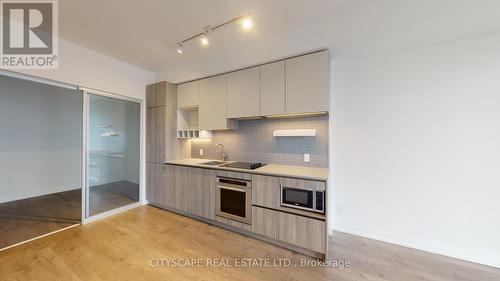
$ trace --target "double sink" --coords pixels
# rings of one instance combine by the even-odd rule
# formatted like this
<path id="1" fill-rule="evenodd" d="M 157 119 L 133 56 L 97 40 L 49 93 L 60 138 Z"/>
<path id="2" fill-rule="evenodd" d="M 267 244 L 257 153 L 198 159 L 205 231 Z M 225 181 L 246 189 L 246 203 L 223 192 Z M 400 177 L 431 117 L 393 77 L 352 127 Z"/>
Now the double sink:
<path id="1" fill-rule="evenodd" d="M 232 162 L 230 161 L 210 161 L 206 162 L 200 163 L 201 165 L 216 166 L 223 166 L 228 164 Z"/>

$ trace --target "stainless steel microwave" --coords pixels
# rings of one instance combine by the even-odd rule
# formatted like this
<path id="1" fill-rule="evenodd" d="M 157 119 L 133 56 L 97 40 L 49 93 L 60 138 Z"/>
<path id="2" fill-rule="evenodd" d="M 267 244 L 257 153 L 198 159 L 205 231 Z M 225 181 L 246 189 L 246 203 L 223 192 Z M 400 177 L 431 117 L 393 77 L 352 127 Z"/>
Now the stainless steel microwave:
<path id="1" fill-rule="evenodd" d="M 298 209 L 318 213 L 325 213 L 325 188 L 309 187 L 311 188 L 303 187 L 288 187 L 280 184 L 280 196 L 281 200 L 280 204 L 282 207 L 286 207 Z"/>

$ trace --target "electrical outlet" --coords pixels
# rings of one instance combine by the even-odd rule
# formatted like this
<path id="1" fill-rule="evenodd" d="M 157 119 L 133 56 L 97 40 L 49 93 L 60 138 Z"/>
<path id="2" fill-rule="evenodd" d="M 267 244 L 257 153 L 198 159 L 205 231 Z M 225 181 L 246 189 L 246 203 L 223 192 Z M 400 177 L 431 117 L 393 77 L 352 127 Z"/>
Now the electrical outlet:
<path id="1" fill-rule="evenodd" d="M 204 152 L 203 149 L 200 149 L 199 151 L 199 155 L 202 156 L 203 156 Z"/>
<path id="2" fill-rule="evenodd" d="M 304 154 L 304 162 L 310 162 L 310 154 Z"/>

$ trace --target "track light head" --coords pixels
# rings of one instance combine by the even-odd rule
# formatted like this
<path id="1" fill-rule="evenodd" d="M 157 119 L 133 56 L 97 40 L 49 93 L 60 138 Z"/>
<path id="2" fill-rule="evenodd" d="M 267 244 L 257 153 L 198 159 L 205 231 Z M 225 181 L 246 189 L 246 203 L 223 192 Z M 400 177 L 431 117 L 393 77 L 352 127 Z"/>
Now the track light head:
<path id="1" fill-rule="evenodd" d="M 182 54 L 183 54 L 183 47 L 181 42 L 179 42 L 177 48 L 177 53 Z"/>
<path id="2" fill-rule="evenodd" d="M 205 46 L 207 46 L 209 43 L 208 34 L 206 33 L 202 35 L 200 39 L 201 44 Z"/>
<path id="3" fill-rule="evenodd" d="M 245 16 L 241 21 L 241 27 L 244 31 L 248 31 L 252 29 L 253 27 L 253 22 L 250 16 Z"/>

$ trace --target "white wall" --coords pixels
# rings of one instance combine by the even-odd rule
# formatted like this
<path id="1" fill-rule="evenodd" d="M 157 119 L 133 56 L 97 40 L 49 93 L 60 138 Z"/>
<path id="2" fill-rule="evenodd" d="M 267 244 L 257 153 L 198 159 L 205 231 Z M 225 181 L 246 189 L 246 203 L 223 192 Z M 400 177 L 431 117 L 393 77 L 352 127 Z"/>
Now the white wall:
<path id="1" fill-rule="evenodd" d="M 336 60 L 332 61 L 333 132 L 331 159 L 334 207 L 333 227 L 337 230 L 500 267 L 500 225 L 498 221 L 500 208 L 500 33 L 385 55 Z"/>
<path id="2" fill-rule="evenodd" d="M 82 96 L 77 91 L 9 77 L 0 76 L 0 203 L 53 193 L 81 188 L 82 106 Z"/>
<path id="3" fill-rule="evenodd" d="M 17 71 L 39 77 L 66 83 L 118 94 L 143 100 L 145 99 L 145 91 L 146 85 L 151 83 L 154 79 L 154 74 L 143 69 L 99 53 L 89 49 L 60 38 L 59 41 L 59 68 L 56 70 L 37 70 Z M 142 111 L 141 136 L 142 145 L 141 150 L 142 156 L 145 151 L 145 103 L 143 103 Z M 141 174 L 145 176 L 145 157 L 141 157 Z M 145 190 L 142 190 L 141 197 L 144 203 L 145 197 Z M 141 185 L 145 187 L 145 177 L 141 177 Z"/>
<path id="4" fill-rule="evenodd" d="M 33 70 L 17 71 L 40 77 L 66 83 L 114 93 L 140 99 L 145 98 L 145 86 L 153 80 L 153 73 L 110 57 L 106 56 L 63 39 L 59 39 L 59 68 L 55 70 Z"/>

